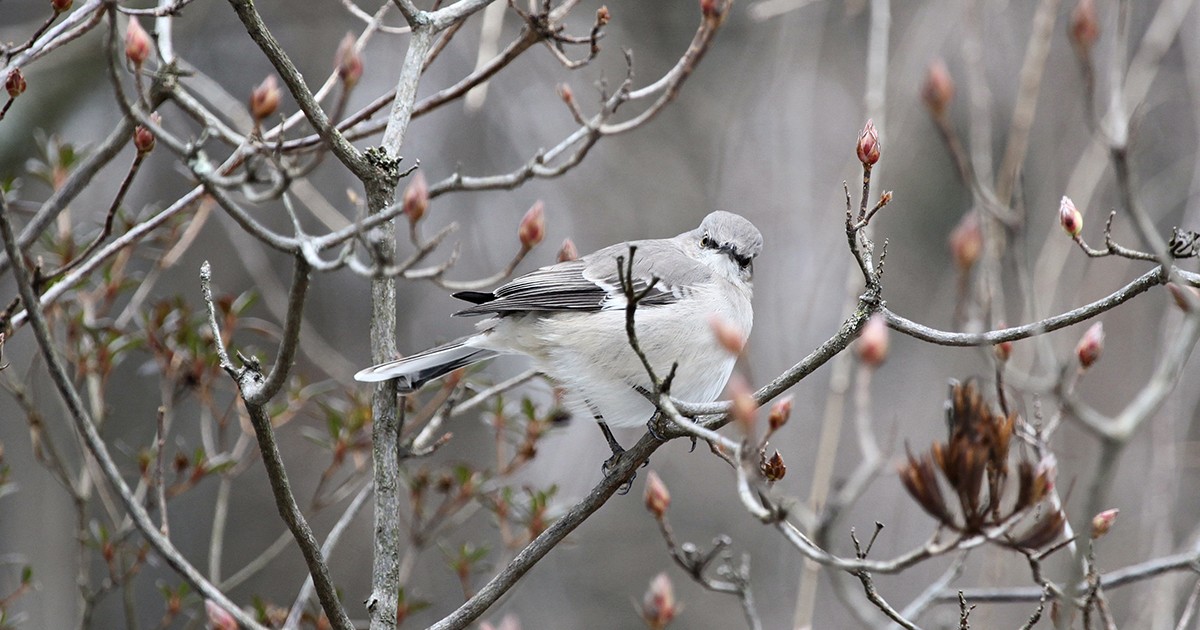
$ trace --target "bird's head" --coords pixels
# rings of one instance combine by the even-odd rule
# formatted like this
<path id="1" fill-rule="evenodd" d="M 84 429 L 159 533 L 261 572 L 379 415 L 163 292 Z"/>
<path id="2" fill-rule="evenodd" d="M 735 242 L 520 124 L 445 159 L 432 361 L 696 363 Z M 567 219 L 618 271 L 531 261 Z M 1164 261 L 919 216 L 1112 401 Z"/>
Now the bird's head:
<path id="1" fill-rule="evenodd" d="M 723 211 L 715 211 L 706 216 L 697 230 L 692 232 L 701 257 L 706 263 L 730 277 L 748 283 L 752 278 L 754 258 L 761 252 L 763 241 L 760 231 L 748 220 L 736 214 Z"/>

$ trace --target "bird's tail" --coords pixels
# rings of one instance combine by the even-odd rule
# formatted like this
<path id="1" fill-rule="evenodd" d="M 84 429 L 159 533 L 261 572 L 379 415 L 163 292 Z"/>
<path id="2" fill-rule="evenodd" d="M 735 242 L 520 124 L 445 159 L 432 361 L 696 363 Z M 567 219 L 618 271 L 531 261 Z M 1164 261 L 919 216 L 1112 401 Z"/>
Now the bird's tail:
<path id="1" fill-rule="evenodd" d="M 438 378 L 455 370 L 497 356 L 496 351 L 468 346 L 465 342 L 471 337 L 464 337 L 447 344 L 433 348 L 411 356 L 383 363 L 361 370 L 354 376 L 355 380 L 363 382 L 379 382 L 395 378 L 402 393 L 415 391 L 429 381 Z"/>

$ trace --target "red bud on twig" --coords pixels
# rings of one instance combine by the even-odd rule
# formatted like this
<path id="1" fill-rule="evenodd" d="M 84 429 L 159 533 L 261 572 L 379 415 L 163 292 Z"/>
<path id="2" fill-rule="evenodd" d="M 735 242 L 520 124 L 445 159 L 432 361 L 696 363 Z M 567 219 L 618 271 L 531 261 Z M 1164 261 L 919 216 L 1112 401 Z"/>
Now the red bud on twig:
<path id="1" fill-rule="evenodd" d="M 557 254 L 557 262 L 567 262 L 576 260 L 580 257 L 578 251 L 572 239 L 568 238 L 565 238 Z"/>
<path id="2" fill-rule="evenodd" d="M 1082 215 L 1073 202 L 1069 197 L 1063 196 L 1060 202 L 1059 216 L 1060 224 L 1067 233 L 1073 237 L 1077 237 L 1080 233 L 1082 229 L 1083 221 Z"/>
<path id="3" fill-rule="evenodd" d="M 753 394 L 744 378 L 735 373 L 728 383 L 728 390 L 732 402 L 731 415 L 746 434 L 753 433 L 758 405 L 754 399 Z"/>
<path id="4" fill-rule="evenodd" d="M 10 98 L 15 98 L 24 92 L 27 88 L 27 83 L 22 73 L 19 68 L 13 68 L 9 73 L 5 81 L 5 88 Z"/>
<path id="5" fill-rule="evenodd" d="M 1176 305 L 1185 312 L 1190 312 L 1193 308 L 1192 304 L 1200 305 L 1200 291 L 1194 287 L 1176 284 L 1177 283 L 1169 283 L 1166 285 Z"/>
<path id="6" fill-rule="evenodd" d="M 856 147 L 857 157 L 864 166 L 871 166 L 878 162 L 881 149 L 877 130 L 872 120 L 869 119 L 860 134 Z"/>
<path id="7" fill-rule="evenodd" d="M 205 608 L 207 620 L 207 628 L 210 630 L 237 630 L 239 627 L 236 621 L 230 613 L 211 600 L 205 600 Z"/>
<path id="8" fill-rule="evenodd" d="M 280 103 L 281 95 L 277 82 L 274 75 L 268 75 L 252 92 L 250 100 L 250 110 L 254 119 L 259 122 L 275 113 Z"/>
<path id="9" fill-rule="evenodd" d="M 788 422 L 793 406 L 793 396 L 789 395 L 775 402 L 771 407 L 768 418 L 769 426 L 772 432 L 777 431 L 784 426 Z"/>
<path id="10" fill-rule="evenodd" d="M 544 204 L 539 199 L 524 215 L 518 228 L 518 236 L 523 248 L 528 250 L 540 243 L 544 237 L 545 233 Z"/>
<path id="11" fill-rule="evenodd" d="M 676 600 L 673 591 L 672 583 L 666 573 L 660 573 L 653 579 L 644 595 L 641 610 L 643 620 L 651 630 L 662 630 L 667 627 L 683 608 Z"/>
<path id="12" fill-rule="evenodd" d="M 155 136 L 149 128 L 139 124 L 135 129 L 133 135 L 133 140 L 136 150 L 139 155 L 146 155 L 154 149 L 156 142 Z M 157 124 L 160 120 L 160 116 L 156 113 L 151 115 L 151 120 Z"/>
<path id="13" fill-rule="evenodd" d="M 983 245 L 983 239 L 981 227 L 977 214 L 969 210 L 962 218 L 951 233 L 949 239 L 949 245 L 954 263 L 962 271 L 968 271 L 978 259 L 982 251 Z"/>
<path id="14" fill-rule="evenodd" d="M 125 40 L 125 53 L 127 58 L 135 67 L 139 67 L 148 59 L 152 49 L 152 43 L 148 34 L 143 28 L 136 17 L 131 17 L 128 24 Z"/>
<path id="15" fill-rule="evenodd" d="M 364 67 L 361 56 L 356 46 L 356 39 L 348 32 L 339 45 L 335 60 L 338 75 L 347 89 L 354 87 L 362 76 Z"/>
<path id="16" fill-rule="evenodd" d="M 927 69 L 925 81 L 921 90 L 921 96 L 927 107 L 934 116 L 940 116 L 945 113 L 953 99 L 955 92 L 955 86 L 945 62 L 939 58 L 932 61 Z"/>
<path id="17" fill-rule="evenodd" d="M 1087 330 L 1081 338 L 1076 347 L 1076 354 L 1082 368 L 1087 369 L 1099 358 L 1103 350 L 1105 335 L 1102 322 L 1096 322 Z"/>
<path id="18" fill-rule="evenodd" d="M 871 368 L 877 368 L 886 360 L 889 346 L 889 331 L 884 316 L 879 313 L 872 315 L 864 327 L 859 338 L 856 343 L 856 354 L 862 363 Z"/>
<path id="19" fill-rule="evenodd" d="M 427 183 L 422 171 L 418 170 L 412 177 L 402 196 L 403 210 L 410 223 L 414 225 L 421 220 L 428 207 L 429 201 L 429 192 Z"/>
<path id="20" fill-rule="evenodd" d="M 746 338 L 743 332 L 722 316 L 714 314 L 709 317 L 709 325 L 718 343 L 728 352 L 733 355 L 740 355 L 745 345 Z"/>
<path id="21" fill-rule="evenodd" d="M 1091 533 L 1090 535 L 1093 540 L 1097 539 L 1108 533 L 1114 523 L 1116 518 L 1119 513 L 1119 509 L 1114 508 L 1100 512 L 1093 517 L 1091 524 Z"/>
<path id="22" fill-rule="evenodd" d="M 647 509 L 653 514 L 656 519 L 662 519 L 665 515 L 666 511 L 670 504 L 670 495 L 667 488 L 655 471 L 650 471 L 647 476 L 647 480 L 644 491 L 644 502 Z"/>
<path id="23" fill-rule="evenodd" d="M 1099 36 L 1099 28 L 1093 0 L 1079 0 L 1073 10 L 1070 17 L 1068 34 L 1072 44 L 1080 56 L 1085 57 L 1089 55 L 1092 47 Z"/>

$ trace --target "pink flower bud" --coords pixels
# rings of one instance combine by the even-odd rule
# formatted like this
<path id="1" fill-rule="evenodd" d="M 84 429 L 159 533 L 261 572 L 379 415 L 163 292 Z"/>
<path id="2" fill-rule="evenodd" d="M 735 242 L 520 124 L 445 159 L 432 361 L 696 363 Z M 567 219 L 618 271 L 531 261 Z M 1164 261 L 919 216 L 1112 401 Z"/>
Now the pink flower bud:
<path id="1" fill-rule="evenodd" d="M 1192 304 L 1200 305 L 1200 290 L 1190 286 L 1181 285 L 1174 283 L 1169 283 L 1166 285 L 1176 305 L 1185 312 L 1190 312 L 1193 308 Z M 1190 304 L 1188 295 L 1190 297 Z"/>
<path id="2" fill-rule="evenodd" d="M 15 98 L 24 92 L 27 88 L 27 83 L 23 76 L 19 68 L 13 68 L 9 73 L 5 81 L 5 88 L 10 98 Z"/>
<path id="3" fill-rule="evenodd" d="M 758 405 L 745 379 L 738 374 L 734 374 L 730 379 L 727 387 L 732 403 L 730 414 L 746 434 L 753 433 Z"/>
<path id="4" fill-rule="evenodd" d="M 60 14 L 70 10 L 73 4 L 73 0 L 50 0 L 51 7 L 55 14 Z"/>
<path id="5" fill-rule="evenodd" d="M 955 93 L 955 86 L 945 62 L 939 58 L 931 62 L 927 70 L 925 81 L 921 90 L 921 96 L 930 112 L 935 116 L 943 115 L 952 101 Z"/>
<path id="6" fill-rule="evenodd" d="M 889 331 L 883 314 L 876 313 L 872 315 L 864 327 L 856 344 L 856 352 L 860 361 L 870 368 L 877 368 L 886 360 L 889 346 Z"/>
<path id="7" fill-rule="evenodd" d="M 427 210 L 429 202 L 429 192 L 426 180 L 422 171 L 418 170 L 412 177 L 402 196 L 403 211 L 412 225 L 419 222 Z"/>
<path id="8" fill-rule="evenodd" d="M 362 59 L 356 47 L 356 41 L 352 34 L 347 33 L 341 42 L 336 54 L 335 60 L 338 76 L 347 89 L 354 87 L 362 76 L 364 67 Z"/>
<path id="9" fill-rule="evenodd" d="M 879 141 L 878 132 L 872 120 L 869 119 L 860 134 L 856 147 L 857 157 L 864 166 L 871 166 L 878 162 L 881 150 Z"/>
<path id="10" fill-rule="evenodd" d="M 239 627 L 237 622 L 231 614 L 223 608 L 211 600 L 205 600 L 205 609 L 207 620 L 207 626 L 208 630 L 238 630 Z"/>
<path id="11" fill-rule="evenodd" d="M 1077 237 L 1081 233 L 1083 222 L 1082 215 L 1073 202 L 1069 197 L 1063 196 L 1060 202 L 1059 216 L 1060 224 L 1067 233 L 1073 237 Z"/>
<path id="12" fill-rule="evenodd" d="M 250 100 L 250 110 L 254 119 L 259 122 L 275 113 L 280 103 L 281 95 L 277 82 L 274 75 L 268 75 L 252 92 Z"/>
<path id="13" fill-rule="evenodd" d="M 601 27 L 606 26 L 609 22 L 611 18 L 610 12 L 606 5 L 602 5 L 597 11 L 596 16 L 596 24 Z"/>
<path id="14" fill-rule="evenodd" d="M 150 129 L 141 125 L 135 127 L 133 135 L 133 140 L 136 150 L 139 155 L 144 155 L 150 152 L 154 149 L 156 142 L 155 136 Z M 152 114 L 152 120 L 157 123 L 159 118 L 157 114 Z"/>
<path id="15" fill-rule="evenodd" d="M 774 482 L 778 481 L 784 477 L 787 469 L 785 463 L 778 450 L 776 450 L 771 458 L 763 461 L 760 467 L 760 471 L 765 479 L 769 482 Z"/>
<path id="16" fill-rule="evenodd" d="M 709 317 L 709 325 L 718 343 L 729 353 L 733 355 L 740 355 L 745 346 L 746 338 L 743 332 L 722 316 L 714 314 Z"/>
<path id="17" fill-rule="evenodd" d="M 565 238 L 557 254 L 557 262 L 565 262 L 577 260 L 579 256 L 576 246 L 571 238 Z"/>
<path id="18" fill-rule="evenodd" d="M 1087 56 L 1099 36 L 1099 29 L 1093 0 L 1079 0 L 1071 13 L 1068 33 L 1072 44 L 1081 56 Z"/>
<path id="19" fill-rule="evenodd" d="M 775 402 L 771 407 L 768 418 L 770 430 L 773 432 L 779 430 L 788 422 L 793 406 L 793 396 L 789 395 Z"/>
<path id="20" fill-rule="evenodd" d="M 518 228 L 518 236 L 523 248 L 528 250 L 540 243 L 544 237 L 545 233 L 544 204 L 539 199 L 524 215 Z"/>
<path id="21" fill-rule="evenodd" d="M 1103 350 L 1105 336 L 1102 322 L 1097 322 L 1090 326 L 1081 338 L 1076 347 L 1076 354 L 1082 368 L 1087 369 L 1099 358 Z"/>
<path id="22" fill-rule="evenodd" d="M 647 509 L 653 514 L 656 519 L 663 519 L 670 504 L 670 495 L 667 488 L 655 471 L 651 470 L 648 474 L 644 492 L 644 503 Z"/>
<path id="23" fill-rule="evenodd" d="M 1106 535 L 1115 522 L 1115 520 L 1119 513 L 1119 509 L 1113 508 L 1100 512 L 1094 516 L 1091 523 L 1091 532 L 1090 536 L 1094 540 Z"/>
<path id="24" fill-rule="evenodd" d="M 978 259 L 983 249 L 983 235 L 977 214 L 969 210 L 962 218 L 951 233 L 949 239 L 949 245 L 954 263 L 959 270 L 964 272 L 970 270 Z"/>
<path id="25" fill-rule="evenodd" d="M 993 351 L 998 360 L 1005 362 L 1010 358 L 1013 345 L 1013 341 L 1006 341 L 995 344 L 993 347 Z"/>
<path id="26" fill-rule="evenodd" d="M 143 28 L 136 17 L 131 17 L 128 24 L 125 40 L 125 53 L 128 60 L 136 67 L 140 67 L 150 56 L 152 49 L 152 43 L 148 34 Z"/>
<path id="27" fill-rule="evenodd" d="M 683 608 L 676 600 L 673 591 L 672 583 L 666 573 L 659 573 L 651 582 L 643 598 L 641 613 L 643 619 L 651 630 L 661 630 L 667 627 Z"/>
<path id="28" fill-rule="evenodd" d="M 564 103 L 565 103 L 569 106 L 574 103 L 574 99 L 573 92 L 569 85 L 565 83 L 561 83 L 557 87 L 558 94 Z"/>

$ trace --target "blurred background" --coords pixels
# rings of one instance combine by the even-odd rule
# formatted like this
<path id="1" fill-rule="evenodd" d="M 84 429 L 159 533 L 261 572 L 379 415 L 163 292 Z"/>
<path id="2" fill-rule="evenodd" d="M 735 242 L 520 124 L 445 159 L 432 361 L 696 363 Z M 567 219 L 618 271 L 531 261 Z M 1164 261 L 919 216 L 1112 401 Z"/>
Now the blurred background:
<path id="1" fill-rule="evenodd" d="M 715 208 L 741 213 L 762 229 L 766 246 L 755 266 L 755 327 L 739 370 L 755 387 L 767 382 L 835 333 L 862 285 L 846 283 L 854 264 L 845 244 L 843 183 L 861 181 L 853 147 L 867 115 L 864 100 L 871 7 L 865 2 L 773 1 L 736 4 L 709 52 L 674 102 L 645 128 L 599 142 L 582 164 L 558 179 L 531 181 L 513 191 L 453 193 L 433 200 L 423 226 L 426 234 L 455 221 L 462 254 L 448 278 L 477 279 L 503 267 L 518 247 L 516 226 L 530 204 L 545 201 L 547 237 L 517 271 L 552 263 L 560 240 L 570 236 L 582 253 L 625 239 L 670 236 L 693 227 Z M 980 45 L 989 140 L 996 164 L 1003 153 L 1035 2 L 892 2 L 881 133 L 883 156 L 873 175 L 875 191 L 894 190 L 894 200 L 875 220 L 876 241 L 889 240 L 883 295 L 894 312 L 936 328 L 953 329 L 960 282 L 946 239 L 973 203 L 919 96 L 928 63 L 942 57 L 959 87 L 949 117 L 966 139 L 969 115 L 964 46 L 973 32 Z M 481 107 L 452 104 L 412 123 L 402 152 L 435 182 L 456 171 L 478 176 L 513 170 L 576 128 L 555 87 L 567 82 L 586 113 L 597 110 L 596 82 L 618 85 L 625 72 L 621 48 L 631 48 L 638 87 L 659 78 L 684 51 L 700 19 L 696 1 L 608 0 L 612 20 L 595 62 L 570 72 L 537 45 L 491 81 Z M 1030 268 L 1032 285 L 1004 265 L 1006 319 L 1011 325 L 1060 312 L 1110 293 L 1151 267 L 1121 259 L 1086 259 L 1056 225 L 1059 197 L 1070 194 L 1085 215 L 1085 236 L 1099 244 L 1104 216 L 1120 206 L 1109 165 L 1093 149 L 1079 65 L 1066 34 L 1072 2 L 1060 3 L 1018 193 L 1027 221 L 1012 253 Z M 533 569 L 484 619 L 515 615 L 525 628 L 641 628 L 635 608 L 653 575 L 666 570 L 684 607 L 674 628 L 737 628 L 745 624 L 735 598 L 702 590 L 674 565 L 641 500 L 644 470 L 627 496 L 614 498 Z M 871 381 L 871 413 L 877 440 L 892 459 L 834 531 L 831 552 L 852 555 L 849 533 L 885 524 L 871 557 L 888 559 L 923 543 L 936 526 L 905 493 L 893 470 L 907 445 L 919 452 L 945 433 L 942 409 L 948 378 L 993 377 L 988 350 L 938 347 L 893 333 L 889 358 Z M 1097 554 L 1104 571 L 1191 548 L 1200 505 L 1200 366 L 1192 359 L 1174 392 L 1121 456 L 1109 502 L 1122 517 Z M 0 499 L 0 593 L 13 590 L 21 564 L 33 566 L 37 589 L 17 602 L 27 628 L 66 628 L 78 624 L 76 518 L 70 499 L 34 459 L 24 415 L 9 396 L 0 396 L 0 439 L 17 491 Z M 735 554 L 750 554 L 753 590 L 766 628 L 792 627 L 803 561 L 799 553 L 740 507 L 729 467 L 704 449 L 676 441 L 657 451 L 650 464 L 672 491 L 671 521 L 679 540 L 705 545 L 725 533 Z M 1171 34 L 1162 48 L 1144 100 L 1136 103 L 1132 149 L 1137 194 L 1163 235 L 1176 225 L 1196 230 L 1200 42 Z M 0 124 L 0 176 L 21 176 L 42 132 L 78 146 L 98 143 L 120 117 L 103 67 L 101 28 L 25 70 L 31 88 Z M 153 300 L 177 294 L 199 305 L 198 265 L 211 260 L 218 293 L 257 292 L 251 315 L 278 326 L 291 261 L 258 245 L 216 210 L 189 251 L 164 274 Z M 1104 358 L 1078 385 L 1083 399 L 1102 412 L 1117 412 L 1142 387 L 1172 336 L 1179 312 L 1159 287 L 1101 317 L 1108 335 Z M 311 328 L 296 370 L 308 382 L 350 383 L 353 371 L 368 364 L 369 281 L 342 270 L 315 276 L 305 313 Z M 174 23 L 177 53 L 241 99 L 272 70 L 225 2 L 193 2 Z M 328 74 L 340 38 L 363 27 L 338 1 L 259 4 L 268 25 L 313 85 Z M 589 419 L 576 419 L 550 433 L 513 485 L 558 486 L 553 502 L 565 508 L 596 484 L 608 449 Z M 137 452 L 153 438 L 159 385 L 155 363 L 135 356 L 112 373 L 105 438 L 134 478 Z M 777 492 L 807 502 L 829 387 L 828 365 L 795 387 L 793 421 L 771 441 L 789 466 Z M 285 532 L 258 464 L 233 485 L 224 560 L 229 574 Z M 407 353 L 470 331 L 471 321 L 448 317 L 459 305 L 445 290 L 423 282 L 402 282 L 397 343 Z M 1195 578 L 1175 575 L 1109 591 L 1111 608 L 1126 627 L 1171 627 Z M 417 559 L 406 595 L 429 602 L 404 627 L 427 626 L 462 603 L 462 589 L 443 552 L 432 547 Z M 1078 529 L 1091 520 L 1076 497 L 1095 473 L 1097 441 L 1068 420 L 1053 441 L 1069 516 Z M 353 618 L 370 591 L 370 509 L 358 516 L 329 564 Z M 66 419 L 27 328 L 8 341 L 4 358 L 28 385 L 50 431 L 70 445 Z M 172 539 L 203 570 L 217 486 L 208 481 L 171 503 Z M 321 411 L 306 408 L 279 436 L 298 496 L 310 497 L 330 456 L 297 429 L 323 426 Z M 229 595 L 242 604 L 256 597 L 288 606 L 306 576 L 300 553 L 291 547 Z M 350 112 L 394 86 L 408 36 L 378 34 L 363 51 L 365 74 L 350 103 Z M 1030 585 L 1026 560 L 1013 552 L 987 547 L 974 551 L 952 587 Z M 125 202 L 132 211 L 167 205 L 193 186 L 179 166 L 166 158 L 150 161 Z M 421 96 L 451 84 L 474 68 L 481 26 L 475 17 L 431 66 L 421 84 Z M 454 436 L 424 467 L 494 458 L 492 431 L 478 413 L 448 425 Z M 492 548 L 474 581 L 476 589 L 508 560 L 489 518 L 482 512 L 450 532 L 447 549 L 471 540 Z M 938 558 L 898 576 L 876 576 L 879 593 L 901 608 L 945 570 L 952 558 Z M 177 577 L 154 559 L 134 587 L 140 627 L 153 627 L 164 614 L 160 587 L 177 585 Z M 70 208 L 82 225 L 100 220 L 124 171 L 123 157 L 105 169 Z M 0 40 L 22 42 L 46 16 L 42 2 L 3 0 Z M 329 157 L 310 181 L 346 217 L 355 212 L 346 192 L 361 187 Z M 856 627 L 824 571 L 817 586 L 813 628 Z M 1116 4 L 1099 1 L 1098 104 L 1107 103 Z M 1019 627 L 1034 604 L 980 604 L 970 618 L 980 628 Z M 849 405 L 833 469 L 835 488 L 860 460 Z M 172 441 L 186 451 L 198 438 L 197 405 L 184 399 Z M 1137 51 L 1161 3 L 1130 3 L 1131 50 Z M 1034 342 L 1017 342 L 1012 365 L 1044 377 L 1058 368 L 1034 355 Z M 1085 325 L 1045 336 L 1049 357 L 1066 362 Z M 125 625 L 120 594 L 99 601 L 92 628 Z M 927 627 L 957 627 L 957 605 L 934 606 L 920 619 Z M 1200 16 L 1190 2 L 1166 1 L 1181 10 L 1176 29 L 1195 34 Z M 495 361 L 481 374 L 496 381 L 526 369 L 520 360 Z M 278 204 L 257 207 L 261 220 L 283 230 L 289 225 Z M 311 517 L 320 538 L 343 509 L 337 505 Z M 21 197 L 44 200 L 50 189 L 23 176 Z M 570 21 L 574 31 L 587 32 L 595 7 L 588 3 Z M 1140 246 L 1128 222 L 1118 219 L 1113 233 L 1119 242 Z M 247 332 L 236 340 L 270 354 L 271 341 Z M 515 36 L 520 22 L 511 11 L 504 16 L 502 44 Z M 851 606 L 869 608 L 856 581 L 850 579 Z M 1036 399 L 1017 390 L 1018 408 L 1029 417 Z M 10 274 L 0 284 L 0 302 L 16 294 Z M 534 383 L 527 393 L 545 402 L 550 388 Z M 173 623 L 195 628 L 200 607 Z M 1044 396 L 1037 403 L 1048 416 L 1056 401 Z M 640 433 L 629 430 L 617 438 L 632 445 Z M 1049 565 L 1053 578 L 1066 577 L 1063 565 Z"/>

